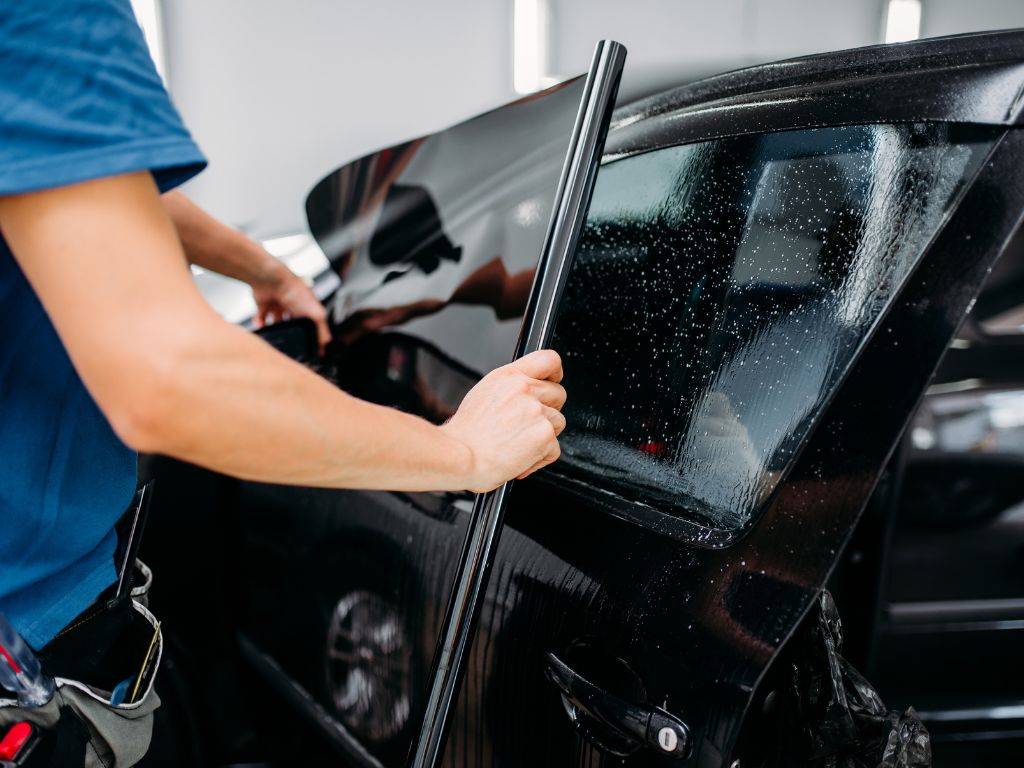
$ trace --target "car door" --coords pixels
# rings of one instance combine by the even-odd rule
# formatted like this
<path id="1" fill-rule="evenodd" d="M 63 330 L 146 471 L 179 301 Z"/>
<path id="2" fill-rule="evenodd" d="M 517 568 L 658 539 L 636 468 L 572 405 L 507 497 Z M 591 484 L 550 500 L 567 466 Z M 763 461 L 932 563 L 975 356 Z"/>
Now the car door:
<path id="1" fill-rule="evenodd" d="M 968 98 L 924 118 L 895 97 L 881 110 L 876 92 L 888 71 L 907 88 L 940 91 L 949 84 L 950 52 L 936 51 L 931 81 L 885 55 L 872 81 L 843 82 L 846 111 L 825 109 L 839 85 L 822 81 L 823 60 L 811 60 L 801 93 L 719 82 L 717 91 L 740 100 L 715 112 L 699 87 L 673 111 L 655 101 L 622 114 L 613 131 L 556 326 L 555 345 L 565 359 L 568 422 L 561 463 L 515 487 L 444 761 L 450 765 L 666 764 L 677 757 L 694 765 L 760 764 L 789 640 L 826 581 L 935 366 L 1024 207 L 1017 175 L 1023 145 L 1005 101 L 982 109 Z M 244 521 L 244 655 L 339 751 L 358 764 L 400 765 L 416 728 L 430 659 L 472 500 L 461 494 L 395 494 L 272 488 L 246 483 L 233 501 Z M 351 391 L 439 419 L 478 375 L 466 337 L 440 329 L 427 344 L 414 326 L 419 316 L 360 330 L 358 356 L 350 345 L 337 381 Z M 656 714 L 686 726 L 687 748 L 671 750 L 611 717 L 594 717 L 594 700 L 634 721 Z M 472 316 L 484 338 L 502 318 L 498 303 Z"/>
<path id="2" fill-rule="evenodd" d="M 821 588 L 943 347 L 932 340 L 950 289 L 964 280 L 936 274 L 941 232 L 991 151 L 998 134 L 988 129 L 949 125 L 894 124 L 839 127 L 728 138 L 653 150 L 603 166 L 556 330 L 555 346 L 564 353 L 569 400 L 561 463 L 515 490 L 492 588 L 493 599 L 475 653 L 479 672 L 462 691 L 469 744 L 452 737 L 449 765 L 484 764 L 491 749 L 508 765 L 569 764 L 627 754 L 636 765 L 663 763 L 657 746 L 631 737 L 627 715 L 618 724 L 600 721 L 538 674 L 558 661 L 598 689 L 590 695 L 631 702 L 644 717 L 657 710 L 673 715 L 690 730 L 693 764 L 726 765 L 738 754 L 743 714 L 760 708 L 769 691 L 758 684 Z M 491 713 L 487 727 L 467 725 L 482 713 Z"/>

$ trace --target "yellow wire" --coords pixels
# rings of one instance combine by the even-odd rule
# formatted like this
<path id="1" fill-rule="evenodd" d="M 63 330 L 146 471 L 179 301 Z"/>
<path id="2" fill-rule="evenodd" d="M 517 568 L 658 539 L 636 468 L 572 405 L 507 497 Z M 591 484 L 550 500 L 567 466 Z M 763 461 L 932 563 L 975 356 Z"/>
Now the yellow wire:
<path id="1" fill-rule="evenodd" d="M 129 704 L 134 703 L 135 699 L 144 676 L 156 642 L 160 631 L 161 624 L 158 620 L 155 627 L 155 630 L 148 649 L 144 658 L 142 668 L 138 675 L 131 695 L 128 700 Z"/>

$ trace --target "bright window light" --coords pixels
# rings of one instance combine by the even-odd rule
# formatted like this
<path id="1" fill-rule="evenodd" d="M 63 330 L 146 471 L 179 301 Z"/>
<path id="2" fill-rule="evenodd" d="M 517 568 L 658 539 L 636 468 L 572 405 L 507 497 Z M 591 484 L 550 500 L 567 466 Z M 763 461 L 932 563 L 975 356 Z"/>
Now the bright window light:
<path id="1" fill-rule="evenodd" d="M 554 79 L 547 74 L 548 66 L 548 47 L 549 13 L 548 0 L 514 0 L 513 9 L 513 87 L 517 93 L 526 94 L 537 91 L 553 83 Z"/>
<path id="2" fill-rule="evenodd" d="M 889 0 L 887 10 L 885 23 L 884 38 L 884 43 L 893 43 L 914 40 L 920 38 L 921 16 L 922 8 L 920 0 Z"/>
<path id="3" fill-rule="evenodd" d="M 160 8 L 159 7 L 159 0 L 131 0 L 132 7 L 139 24 L 142 29 L 153 60 L 157 70 L 161 77 L 166 83 L 165 65 Z"/>
<path id="4" fill-rule="evenodd" d="M 310 245 L 312 239 L 309 235 L 303 234 L 297 234 L 273 238 L 262 241 L 262 245 L 265 250 L 275 257 L 279 259 L 285 258 L 294 254 L 301 249 Z"/>

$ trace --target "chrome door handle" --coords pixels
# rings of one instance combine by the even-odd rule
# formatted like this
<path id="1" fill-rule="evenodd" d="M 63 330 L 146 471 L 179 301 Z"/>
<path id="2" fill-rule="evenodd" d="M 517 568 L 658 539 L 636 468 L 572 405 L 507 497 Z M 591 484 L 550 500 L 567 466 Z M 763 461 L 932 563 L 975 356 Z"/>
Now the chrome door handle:
<path id="1" fill-rule="evenodd" d="M 570 718 L 585 737 L 618 754 L 628 754 L 647 746 L 664 755 L 683 760 L 690 754 L 691 744 L 689 729 L 683 722 L 660 707 L 632 704 L 598 687 L 573 670 L 551 652 L 546 655 L 545 675 L 561 691 Z M 602 729 L 611 732 L 613 747 L 599 735 Z M 585 727 L 580 715 L 590 719 L 596 727 Z"/>

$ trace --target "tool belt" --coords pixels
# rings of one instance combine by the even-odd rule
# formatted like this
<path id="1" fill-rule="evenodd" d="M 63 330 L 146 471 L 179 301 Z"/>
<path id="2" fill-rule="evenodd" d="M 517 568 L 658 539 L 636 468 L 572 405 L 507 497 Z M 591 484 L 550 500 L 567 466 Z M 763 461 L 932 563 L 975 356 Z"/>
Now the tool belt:
<path id="1" fill-rule="evenodd" d="M 44 673 L 55 679 L 56 693 L 44 707 L 24 708 L 0 689 L 0 768 L 129 768 L 144 758 L 152 740 L 154 713 L 160 703 L 153 686 L 163 650 L 163 638 L 157 621 L 146 605 L 152 575 L 144 564 L 135 560 L 148 497 L 142 490 L 125 517 L 132 533 L 121 537 L 119 581 L 37 653 Z M 13 755 L 4 755 L 4 743 L 13 739 L 16 743 L 6 745 Z M 27 741 L 18 746 L 28 732 Z"/>

